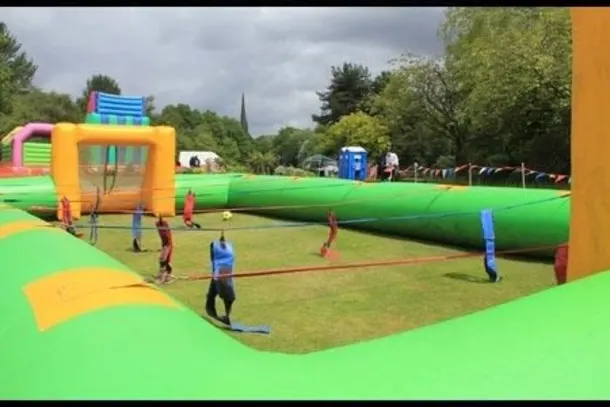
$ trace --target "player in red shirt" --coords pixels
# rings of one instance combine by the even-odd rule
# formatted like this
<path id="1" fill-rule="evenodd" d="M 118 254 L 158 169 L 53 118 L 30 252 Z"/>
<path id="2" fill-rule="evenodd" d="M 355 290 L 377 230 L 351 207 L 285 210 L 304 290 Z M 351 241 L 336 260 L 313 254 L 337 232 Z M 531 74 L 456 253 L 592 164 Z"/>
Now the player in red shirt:
<path id="1" fill-rule="evenodd" d="M 332 244 L 335 240 L 337 236 L 338 230 L 338 222 L 335 213 L 330 208 L 327 214 L 328 223 L 329 227 L 329 233 L 327 241 L 322 245 L 320 252 L 322 257 L 325 257 Z"/>
<path id="2" fill-rule="evenodd" d="M 193 222 L 193 215 L 195 207 L 195 194 L 189 189 L 185 197 L 185 201 L 183 215 L 183 220 L 185 225 L 189 228 L 197 227 L 195 228 L 199 229 L 201 228 L 200 224 Z"/>
<path id="3" fill-rule="evenodd" d="M 76 231 L 73 225 L 71 210 L 71 205 L 69 199 L 65 196 L 63 196 L 60 201 L 61 210 L 62 216 L 62 226 L 66 231 L 74 236 L 78 236 L 77 235 Z"/>
<path id="4" fill-rule="evenodd" d="M 156 279 L 161 283 L 168 283 L 172 270 L 171 262 L 173 251 L 173 244 L 171 228 L 160 214 L 156 223 L 155 223 L 161 242 L 161 252 L 159 260 L 159 273 Z"/>

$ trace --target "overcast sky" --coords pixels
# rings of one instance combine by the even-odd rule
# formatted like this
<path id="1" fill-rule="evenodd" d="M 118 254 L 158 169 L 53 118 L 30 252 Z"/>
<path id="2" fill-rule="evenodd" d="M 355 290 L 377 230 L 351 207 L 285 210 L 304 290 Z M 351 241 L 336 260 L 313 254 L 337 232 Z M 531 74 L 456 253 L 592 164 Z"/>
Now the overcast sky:
<path id="1" fill-rule="evenodd" d="M 381 8 L 2 8 L 1 18 L 39 66 L 36 82 L 41 88 L 78 95 L 88 77 L 97 73 L 105 74 L 117 79 L 125 95 L 155 95 L 158 107 L 183 102 L 200 109 L 209 109 L 225 115 L 239 117 L 241 92 L 245 92 L 249 125 L 252 135 L 270 134 L 287 125 L 306 127 L 311 125 L 310 114 L 319 112 L 319 103 L 315 92 L 328 86 L 331 65 L 339 65 L 346 61 L 365 64 L 375 73 L 388 68 L 388 60 L 408 51 L 421 54 L 439 54 L 442 48 L 435 35 L 444 10 L 437 8 Z"/>

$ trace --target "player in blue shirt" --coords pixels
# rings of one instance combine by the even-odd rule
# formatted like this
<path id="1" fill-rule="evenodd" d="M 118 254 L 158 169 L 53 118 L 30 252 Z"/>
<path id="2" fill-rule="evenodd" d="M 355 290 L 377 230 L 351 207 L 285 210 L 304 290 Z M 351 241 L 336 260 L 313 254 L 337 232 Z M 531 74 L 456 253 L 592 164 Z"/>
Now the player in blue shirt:
<path id="1" fill-rule="evenodd" d="M 143 205 L 140 201 L 136 206 L 135 210 L 132 215 L 132 247 L 134 252 L 142 252 L 141 240 L 142 236 L 142 218 L 144 213 L 144 209 Z"/>
<path id="2" fill-rule="evenodd" d="M 209 316 L 229 325 L 231 324 L 230 317 L 232 306 L 236 298 L 233 279 L 232 275 L 234 266 L 234 252 L 232 244 L 226 241 L 222 231 L 220 238 L 210 243 L 210 256 L 212 277 L 210 282 L 206 299 L 206 311 Z M 215 300 L 218 295 L 223 301 L 226 315 L 219 318 L 216 311 Z"/>

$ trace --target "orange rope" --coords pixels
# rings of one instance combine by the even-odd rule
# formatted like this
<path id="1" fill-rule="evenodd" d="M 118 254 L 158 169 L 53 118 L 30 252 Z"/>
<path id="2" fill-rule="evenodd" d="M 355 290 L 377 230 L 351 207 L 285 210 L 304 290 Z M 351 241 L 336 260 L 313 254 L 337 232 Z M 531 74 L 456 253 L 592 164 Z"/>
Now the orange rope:
<path id="1" fill-rule="evenodd" d="M 468 252 L 453 255 L 422 257 L 403 259 L 386 260 L 326 265 L 317 265 L 270 269 L 255 271 L 248 271 L 237 274 L 229 275 L 222 278 L 246 278 L 299 273 L 305 272 L 343 270 L 347 269 L 377 267 L 386 266 L 408 265 L 457 260 L 481 256 L 485 253 L 479 252 Z M 555 249 L 557 245 L 547 245 L 545 246 L 533 247 L 521 249 L 515 249 L 497 252 L 496 255 L 501 256 L 552 249 Z M 211 279 L 211 274 L 200 274 L 182 276 L 175 276 L 175 279 L 190 281 Z"/>

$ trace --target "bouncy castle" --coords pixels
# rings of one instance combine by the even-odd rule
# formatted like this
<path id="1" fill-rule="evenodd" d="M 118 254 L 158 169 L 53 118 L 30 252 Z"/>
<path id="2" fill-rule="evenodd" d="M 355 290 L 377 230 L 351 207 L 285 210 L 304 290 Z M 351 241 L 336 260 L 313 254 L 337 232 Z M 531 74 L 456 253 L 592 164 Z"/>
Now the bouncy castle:
<path id="1" fill-rule="evenodd" d="M 117 125 L 134 126 L 150 126 L 150 118 L 145 115 L 145 98 L 116 95 L 93 91 L 89 97 L 85 122 L 89 124 Z M 92 149 L 90 159 L 92 164 L 100 165 L 104 163 L 116 165 L 117 161 L 121 161 L 138 165 L 145 161 L 147 152 L 146 148 L 142 147 L 129 147 L 105 146 Z"/>

